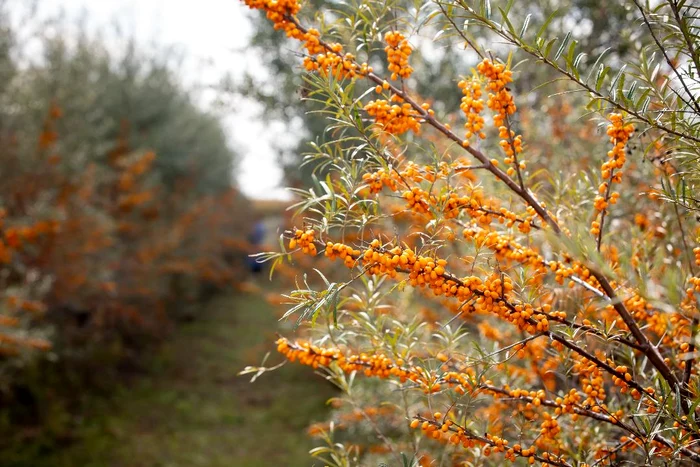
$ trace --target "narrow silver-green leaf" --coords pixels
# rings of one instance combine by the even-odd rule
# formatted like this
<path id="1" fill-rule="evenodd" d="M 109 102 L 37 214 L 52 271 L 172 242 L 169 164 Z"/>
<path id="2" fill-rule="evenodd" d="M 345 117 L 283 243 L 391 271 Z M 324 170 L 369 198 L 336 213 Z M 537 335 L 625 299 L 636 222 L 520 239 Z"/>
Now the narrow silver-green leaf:
<path id="1" fill-rule="evenodd" d="M 491 5 L 490 0 L 482 0 L 483 8 L 483 12 L 484 16 L 488 19 L 491 19 Z"/>
<path id="2" fill-rule="evenodd" d="M 507 13 L 506 11 L 501 8 L 499 8 L 499 10 L 502 16 L 502 18 L 510 34 L 514 36 L 515 34 L 515 29 L 513 25 L 508 18 Z"/>
<path id="3" fill-rule="evenodd" d="M 605 78 L 610 69 L 610 68 L 606 66 L 603 64 L 601 64 L 599 69 L 596 75 L 595 86 L 595 90 L 599 92 L 601 88 Z"/>
<path id="4" fill-rule="evenodd" d="M 588 82 L 589 81 L 594 70 L 597 70 L 603 58 L 611 49 L 612 48 L 608 47 L 599 55 L 595 62 L 590 69 L 590 70 L 586 78 L 586 82 Z"/>
<path id="5" fill-rule="evenodd" d="M 543 56 L 546 58 L 548 57 L 554 44 L 556 43 L 557 39 L 555 38 L 547 42 L 543 52 Z"/>
<path id="6" fill-rule="evenodd" d="M 651 100 L 651 98 L 647 96 L 644 101 L 640 109 L 641 114 L 642 113 L 646 113 L 650 104 Z"/>
<path id="7" fill-rule="evenodd" d="M 571 37 L 571 32 L 567 32 L 567 33 L 562 43 L 558 49 L 553 59 L 555 61 L 556 61 L 560 58 L 564 51 Z"/>
<path id="8" fill-rule="evenodd" d="M 524 36 L 527 30 L 531 20 L 532 14 L 528 14 L 526 17 L 522 27 L 520 31 L 519 37 L 522 39 Z"/>
<path id="9" fill-rule="evenodd" d="M 569 64 L 570 67 L 573 62 L 576 45 L 577 45 L 578 41 L 574 40 L 570 43 L 568 50 L 566 59 L 568 66 Z"/>
<path id="10" fill-rule="evenodd" d="M 609 91 L 610 95 L 614 97 L 615 97 L 617 84 L 623 75 L 625 68 L 626 68 L 626 64 L 621 67 L 621 68 L 618 72 L 613 78 L 610 84 Z"/>
<path id="11" fill-rule="evenodd" d="M 547 28 L 551 22 L 556 16 L 558 12 L 558 10 L 550 14 L 545 21 L 541 26 L 536 35 L 536 37 L 541 37 L 547 29 Z"/>

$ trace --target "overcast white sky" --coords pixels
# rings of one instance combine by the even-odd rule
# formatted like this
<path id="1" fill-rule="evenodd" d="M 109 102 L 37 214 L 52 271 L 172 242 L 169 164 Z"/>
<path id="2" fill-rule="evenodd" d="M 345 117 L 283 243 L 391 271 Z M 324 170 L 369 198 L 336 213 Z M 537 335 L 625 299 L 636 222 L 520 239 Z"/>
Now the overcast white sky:
<path id="1" fill-rule="evenodd" d="M 86 14 L 88 25 L 106 31 L 113 30 L 115 22 L 128 35 L 132 35 L 145 44 L 154 43 L 176 47 L 186 58 L 183 68 L 183 80 L 189 83 L 214 84 L 224 72 L 235 72 L 246 66 L 255 66 L 257 58 L 240 52 L 244 47 L 251 32 L 251 26 L 247 20 L 248 8 L 237 0 L 39 0 L 39 16 L 49 16 L 63 10 L 69 20 Z M 236 145 L 243 159 L 236 177 L 245 194 L 258 198 L 283 198 L 286 192 L 281 188 L 281 171 L 275 162 L 275 154 L 270 144 L 270 133 L 256 117 L 258 110 L 254 103 L 248 102 L 227 113 L 225 123 L 231 142 Z M 29 0 L 14 0 L 20 5 L 26 5 Z"/>

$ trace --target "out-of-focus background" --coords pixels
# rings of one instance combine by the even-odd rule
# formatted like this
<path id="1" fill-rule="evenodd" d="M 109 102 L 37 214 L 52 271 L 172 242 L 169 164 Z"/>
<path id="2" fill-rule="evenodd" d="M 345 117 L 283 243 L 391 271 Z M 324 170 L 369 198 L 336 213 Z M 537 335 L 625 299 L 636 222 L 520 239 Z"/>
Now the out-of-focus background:
<path id="1" fill-rule="evenodd" d="M 279 228 L 289 224 L 289 195 L 283 186 L 295 178 L 285 176 L 284 159 L 305 136 L 298 116 L 274 114 L 261 98 L 278 66 L 287 66 L 263 54 L 253 42 L 278 38 L 267 29 L 255 39 L 253 22 L 264 23 L 235 0 L 174 1 L 170 0 L 0 0 L 0 455 L 0 466 L 227 466 L 308 465 L 311 442 L 305 431 L 312 422 L 324 419 L 332 389 L 307 369 L 288 366 L 251 384 L 249 376 L 237 376 L 245 366 L 258 364 L 273 347 L 280 315 L 278 285 L 269 281 L 267 270 L 247 257 L 250 253 L 277 248 Z"/>

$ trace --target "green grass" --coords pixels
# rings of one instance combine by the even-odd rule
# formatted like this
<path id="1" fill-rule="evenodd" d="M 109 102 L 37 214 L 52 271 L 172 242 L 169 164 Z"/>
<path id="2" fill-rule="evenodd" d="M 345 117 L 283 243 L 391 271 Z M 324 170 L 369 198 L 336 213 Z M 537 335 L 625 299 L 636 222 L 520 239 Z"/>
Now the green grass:
<path id="1" fill-rule="evenodd" d="M 127 467 L 308 466 L 314 463 L 307 453 L 313 444 L 304 431 L 310 422 L 322 420 L 327 412 L 325 401 L 333 395 L 333 388 L 306 368 L 288 364 L 274 373 L 265 374 L 251 385 L 249 377 L 236 374 L 246 366 L 259 364 L 266 351 L 273 351 L 270 360 L 278 363 L 281 358 L 274 352 L 274 334 L 277 329 L 276 317 L 269 305 L 258 296 L 246 294 L 216 298 L 205 306 L 195 321 L 182 325 L 165 345 L 152 356 L 148 371 L 122 387 L 117 388 L 111 398 L 90 400 L 72 441 L 42 454 L 38 446 L 29 446 L 17 453 L 15 465 L 58 467 Z"/>

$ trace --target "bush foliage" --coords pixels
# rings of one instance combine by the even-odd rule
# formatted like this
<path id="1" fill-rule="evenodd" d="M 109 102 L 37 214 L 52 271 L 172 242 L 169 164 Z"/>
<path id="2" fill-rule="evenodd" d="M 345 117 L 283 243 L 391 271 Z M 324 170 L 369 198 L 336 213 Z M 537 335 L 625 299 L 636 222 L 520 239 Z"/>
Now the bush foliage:
<path id="1" fill-rule="evenodd" d="M 248 209 L 230 180 L 237 156 L 230 150 L 217 116 L 199 108 L 192 92 L 181 85 L 168 54 L 139 54 L 134 42 L 116 52 L 84 31 L 71 38 L 58 22 L 52 30 L 58 33 L 35 37 L 41 54 L 25 54 L 9 24 L 0 32 L 2 84 L 0 88 L 0 157 L 2 164 L 0 191 L 0 398 L 0 427 L 4 441 L 17 432 L 14 423 L 61 425 L 60 417 L 49 407 L 58 394 L 71 393 L 83 378 L 106 381 L 125 357 L 137 362 L 144 344 L 165 335 L 178 310 L 197 299 L 205 288 L 221 287 L 237 280 L 246 242 Z"/>
<path id="2" fill-rule="evenodd" d="M 343 390 L 332 421 L 311 428 L 326 444 L 311 452 L 328 465 L 501 465 L 505 460 L 554 466 L 699 464 L 697 341 L 700 256 L 697 189 L 700 149 L 700 112 L 698 7 L 675 0 L 651 4 L 633 0 L 611 10 L 607 22 L 621 34 L 611 51 L 596 32 L 592 14 L 605 7 L 577 1 L 555 12 L 514 1 L 346 2 L 319 9 L 305 8 L 296 0 L 244 0 L 250 8 L 262 10 L 275 29 L 301 43 L 304 95 L 310 110 L 326 119 L 325 131 L 303 158 L 315 172 L 310 186 L 299 190 L 297 226 L 284 234 L 283 251 L 260 255 L 276 266 L 305 254 L 308 271 L 287 296 L 287 315 L 305 330 L 301 338 L 279 338 L 277 350 L 288 359 L 314 368 Z M 433 82 L 426 71 L 445 51 L 457 57 Z M 259 376 L 267 367 L 245 369 Z"/>

